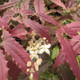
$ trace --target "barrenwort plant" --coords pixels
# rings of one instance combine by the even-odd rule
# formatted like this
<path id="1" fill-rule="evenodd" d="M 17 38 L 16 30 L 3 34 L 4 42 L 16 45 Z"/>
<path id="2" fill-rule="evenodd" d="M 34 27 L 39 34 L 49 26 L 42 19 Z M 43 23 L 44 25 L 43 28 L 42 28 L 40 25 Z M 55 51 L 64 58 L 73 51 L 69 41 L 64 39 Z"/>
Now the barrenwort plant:
<path id="1" fill-rule="evenodd" d="M 0 5 L 0 14 L 3 10 L 4 11 L 2 15 L 1 17 L 0 15 L 0 80 L 8 80 L 8 71 L 11 71 L 11 67 L 12 67 L 16 64 L 17 69 L 18 73 L 16 72 L 15 71 L 15 75 L 19 75 L 18 74 L 20 71 L 20 69 L 26 73 L 29 77 L 29 79 L 34 80 L 39 80 L 38 73 L 37 74 L 38 66 L 41 64 L 42 60 L 40 57 L 34 65 L 33 57 L 38 57 L 37 53 L 41 55 L 44 51 L 45 52 L 50 55 L 50 53 L 48 49 L 51 47 L 51 43 L 53 40 L 50 34 L 50 29 L 52 32 L 52 29 L 48 28 L 45 26 L 45 22 L 51 23 L 57 27 L 57 29 L 53 35 L 55 35 L 57 38 L 60 44 L 60 51 L 56 59 L 55 58 L 55 62 L 53 65 L 51 70 L 53 71 L 58 66 L 67 62 L 77 79 L 80 80 L 80 69 L 76 58 L 79 54 L 80 55 L 80 18 L 80 0 L 11 0 L 7 2 L 6 2 L 2 5 Z M 34 31 L 39 34 L 42 39 L 40 40 L 44 39 L 45 43 L 43 46 L 41 42 L 41 44 L 42 46 L 40 50 L 37 51 L 40 51 L 32 55 L 37 55 L 35 56 L 30 57 L 32 56 L 28 54 L 31 53 L 31 55 L 37 49 L 32 49 L 32 50 L 33 52 L 29 52 L 29 53 L 26 51 L 31 49 L 32 48 L 23 48 L 23 46 L 16 41 L 16 38 L 18 38 L 22 40 L 25 40 L 28 33 L 29 32 L 25 29 L 29 27 L 30 27 L 30 34 Z M 73 20 L 73 21 L 66 24 L 65 25 L 60 22 L 56 21 L 51 15 L 50 17 L 50 13 L 55 12 L 60 12 L 61 15 L 63 15 L 59 20 L 67 18 L 65 12 L 70 15 L 70 16 Z M 46 7 L 45 1 L 51 1 L 55 6 L 59 6 L 61 9 L 61 11 L 54 10 L 47 10 Z M 35 18 L 33 21 L 32 17 L 35 16 L 36 16 L 39 21 L 38 22 Z M 12 64 L 14 65 L 10 67 L 8 63 L 11 61 Z M 36 69 L 35 64 L 37 67 L 37 69 Z M 76 2 L 77 4 L 77 5 L 75 4 Z M 66 34 L 66 36 L 63 35 Z M 31 42 L 34 43 L 34 41 Z M 11 58 L 10 59 L 10 60 L 7 59 Z M 36 63 L 40 62 L 39 63 L 39 64 Z M 10 72 L 9 75 L 11 75 Z M 13 79 L 15 78 L 13 77 L 12 77 Z M 10 68 L 9 70 L 9 66 Z"/>

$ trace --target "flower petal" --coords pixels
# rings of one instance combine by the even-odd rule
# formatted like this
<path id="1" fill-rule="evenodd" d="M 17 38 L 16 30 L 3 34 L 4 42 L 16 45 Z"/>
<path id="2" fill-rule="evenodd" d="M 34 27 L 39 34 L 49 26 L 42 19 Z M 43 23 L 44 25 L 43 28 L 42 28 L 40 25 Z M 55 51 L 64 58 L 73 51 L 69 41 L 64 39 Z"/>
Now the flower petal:
<path id="1" fill-rule="evenodd" d="M 44 49 L 40 49 L 39 54 L 42 54 L 44 51 Z"/>

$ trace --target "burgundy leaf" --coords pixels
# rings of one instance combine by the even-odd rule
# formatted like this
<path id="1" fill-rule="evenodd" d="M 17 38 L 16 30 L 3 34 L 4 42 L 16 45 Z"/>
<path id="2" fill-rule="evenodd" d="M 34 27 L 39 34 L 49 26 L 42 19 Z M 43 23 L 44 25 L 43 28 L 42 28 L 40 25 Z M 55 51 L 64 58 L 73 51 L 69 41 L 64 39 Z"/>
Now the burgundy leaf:
<path id="1" fill-rule="evenodd" d="M 8 80 L 8 70 L 7 65 L 7 61 L 6 61 L 2 51 L 0 49 L 0 80 Z"/>
<path id="2" fill-rule="evenodd" d="M 24 0 L 24 1 L 21 5 L 21 9 L 27 9 L 28 11 L 29 7 L 29 1 L 31 0 Z"/>
<path id="3" fill-rule="evenodd" d="M 9 22 L 12 17 L 13 17 L 14 13 L 12 10 L 7 10 L 2 17 L 2 18 L 7 24 Z"/>
<path id="4" fill-rule="evenodd" d="M 21 71 L 18 67 L 12 60 L 8 60 L 8 64 L 9 72 L 8 71 L 9 76 L 13 79 L 11 80 L 17 80 L 17 78 Z"/>
<path id="5" fill-rule="evenodd" d="M 71 0 L 70 7 L 71 7 L 75 4 L 76 0 Z"/>
<path id="6" fill-rule="evenodd" d="M 62 31 L 61 29 L 57 31 L 57 36 L 59 40 L 63 51 L 63 55 L 64 55 L 66 60 L 71 68 L 76 77 L 80 80 L 80 71 L 77 60 L 76 61 L 76 57 L 71 45 L 70 44 L 68 40 L 62 36 L 63 34 L 63 29 Z M 72 63 L 72 61 L 73 61 L 73 62 Z"/>
<path id="7" fill-rule="evenodd" d="M 63 28 L 67 34 L 71 37 L 75 36 L 79 33 L 77 32 L 80 32 L 80 22 L 73 22 L 69 24 L 68 23 L 65 27 L 64 25 Z"/>
<path id="8" fill-rule="evenodd" d="M 73 30 L 80 31 L 80 20 L 79 22 L 77 21 L 78 22 L 73 22 L 69 24 L 66 25 L 67 28 L 71 28 Z"/>
<path id="9" fill-rule="evenodd" d="M 75 2 L 77 0 L 67 0 L 65 4 L 67 8 L 71 8 Z"/>
<path id="10" fill-rule="evenodd" d="M 48 31 L 45 29 L 45 27 L 37 22 L 33 21 L 29 19 L 25 18 L 24 21 L 25 26 L 28 27 L 29 26 L 30 27 L 38 33 L 43 37 L 46 37 L 49 42 L 51 42 L 51 38 Z"/>
<path id="11" fill-rule="evenodd" d="M 23 8 L 19 9 L 14 7 L 13 9 L 12 7 L 13 12 L 15 13 L 19 13 L 23 16 L 25 17 L 25 16 L 29 15 L 33 15 L 34 13 L 32 10 L 24 9 Z"/>
<path id="12" fill-rule="evenodd" d="M 40 14 L 38 13 L 44 13 L 45 11 L 45 9 L 44 0 L 35 0 L 34 5 L 35 3 L 35 9 L 36 13 Z"/>
<path id="13" fill-rule="evenodd" d="M 26 37 L 25 35 L 20 35 L 22 36 L 18 36 L 18 38 L 23 39 L 23 40 L 27 38 Z"/>
<path id="14" fill-rule="evenodd" d="M 6 30 L 9 26 L 7 24 L 5 20 L 3 20 L 0 16 L 0 28 L 5 28 Z"/>
<path id="15" fill-rule="evenodd" d="M 69 8 L 70 4 L 69 4 L 71 0 L 67 0 L 65 4 L 66 7 Z"/>
<path id="16" fill-rule="evenodd" d="M 50 16 L 47 15 L 43 13 L 39 13 L 38 16 L 44 20 L 51 23 L 55 25 L 59 26 L 61 25 Z"/>
<path id="17" fill-rule="evenodd" d="M 8 2 L 3 5 L 0 5 L 0 10 L 2 10 L 6 8 L 10 7 L 18 3 L 18 1 L 14 0 L 9 2 Z"/>
<path id="18" fill-rule="evenodd" d="M 50 0 L 52 1 L 56 4 L 64 8 L 65 9 L 66 9 L 65 5 L 59 0 Z"/>
<path id="19" fill-rule="evenodd" d="M 16 63 L 19 67 L 20 68 L 24 71 L 25 71 L 27 75 L 30 75 L 30 72 L 28 72 L 25 70 L 33 68 L 34 71 L 33 76 L 35 80 L 38 80 L 38 76 L 37 72 L 36 72 L 33 64 L 29 56 L 29 55 L 26 50 L 24 50 L 22 46 L 12 38 L 10 34 L 5 30 L 3 30 L 3 38 L 4 40 L 2 44 L 3 47 L 7 53 L 7 54 L 11 56 L 12 58 Z M 30 68 L 29 66 L 28 68 L 27 64 L 28 60 L 29 61 L 32 63 Z M 8 37 L 7 38 L 7 36 L 8 36 Z"/>
<path id="20" fill-rule="evenodd" d="M 65 63 L 66 61 L 64 54 L 63 56 L 63 52 L 62 49 L 59 53 L 59 55 L 58 55 L 52 68 L 53 69 L 60 65 Z"/>
<path id="21" fill-rule="evenodd" d="M 76 21 L 80 21 L 80 18 L 76 15 L 78 14 L 71 14 L 72 18 Z M 77 9 L 77 11 L 78 11 L 78 10 Z"/>
<path id="22" fill-rule="evenodd" d="M 72 44 L 73 50 L 74 50 L 76 55 L 80 54 L 80 35 L 76 35 L 78 36 L 74 36 L 70 41 L 71 46 Z"/>
<path id="23" fill-rule="evenodd" d="M 10 31 L 10 33 L 12 36 L 13 37 L 19 37 L 23 35 L 26 35 L 27 33 L 28 32 L 24 29 L 24 25 L 22 24 L 18 24 L 15 28 Z"/>
<path id="24" fill-rule="evenodd" d="M 23 16 L 32 15 L 34 14 L 34 12 L 30 10 L 24 9 L 23 10 L 19 10 L 18 14 L 20 12 Z"/>
<path id="25" fill-rule="evenodd" d="M 78 34 L 75 28 L 74 30 L 70 28 L 69 28 L 66 26 L 62 26 L 63 30 L 64 28 L 65 33 L 66 33 L 71 37 L 76 36 Z"/>

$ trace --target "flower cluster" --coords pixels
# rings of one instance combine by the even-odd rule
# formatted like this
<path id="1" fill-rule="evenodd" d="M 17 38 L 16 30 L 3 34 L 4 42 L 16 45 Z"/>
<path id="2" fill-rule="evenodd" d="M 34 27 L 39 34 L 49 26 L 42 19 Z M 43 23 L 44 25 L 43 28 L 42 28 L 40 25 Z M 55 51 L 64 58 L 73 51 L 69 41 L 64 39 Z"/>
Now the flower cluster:
<path id="1" fill-rule="evenodd" d="M 48 43 L 45 37 L 43 38 L 40 37 L 40 38 L 36 40 L 35 37 L 37 35 L 33 30 L 31 35 L 32 37 L 32 39 L 28 42 L 29 46 L 27 46 L 26 50 L 29 51 L 30 57 L 33 61 L 34 59 L 34 64 L 37 71 L 39 70 L 39 66 L 41 65 L 42 60 L 43 59 L 38 56 L 44 53 L 44 52 L 48 54 L 49 56 L 50 54 L 50 50 L 49 49 L 51 46 L 52 45 Z"/>
<path id="2" fill-rule="evenodd" d="M 32 68 L 30 68 L 32 64 L 31 65 L 31 61 L 28 61 L 27 64 L 27 68 L 28 66 L 27 72 L 30 72 L 30 79 L 34 79 L 33 78 L 34 69 Z"/>

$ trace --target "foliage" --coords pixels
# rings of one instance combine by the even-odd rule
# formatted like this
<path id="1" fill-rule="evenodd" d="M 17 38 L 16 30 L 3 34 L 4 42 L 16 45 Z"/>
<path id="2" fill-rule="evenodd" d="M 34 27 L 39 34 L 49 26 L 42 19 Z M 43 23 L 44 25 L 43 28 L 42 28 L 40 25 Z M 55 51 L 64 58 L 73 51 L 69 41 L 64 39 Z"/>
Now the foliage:
<path id="1" fill-rule="evenodd" d="M 53 18 L 54 17 L 47 15 L 52 12 L 48 11 L 46 13 L 45 5 L 43 0 L 23 0 L 17 1 L 19 0 L 15 0 L 7 2 L 2 5 L 0 5 L 0 11 L 6 9 L 6 10 L 3 15 L 3 16 L 0 17 L 0 48 L 0 80 L 8 80 L 8 70 L 7 63 L 6 58 L 5 60 L 6 55 L 10 56 L 12 59 L 16 64 L 22 70 L 28 75 L 30 79 L 39 80 L 38 75 L 35 69 L 35 67 L 32 60 L 31 60 L 29 55 L 25 49 L 24 50 L 23 46 L 18 43 L 15 39 L 15 37 L 17 37 L 24 40 L 26 38 L 27 30 L 26 32 L 25 28 L 29 27 L 31 28 L 30 33 L 33 30 L 39 34 L 40 34 L 40 36 L 44 38 L 45 36 L 49 43 L 53 42 L 52 41 L 52 39 L 49 33 L 52 31 L 52 28 L 50 32 L 50 30 L 46 29 L 48 27 L 45 27 L 45 21 L 50 23 L 58 27 L 57 31 L 55 31 L 54 35 L 56 35 L 61 47 L 60 50 L 59 55 L 58 55 L 52 68 L 52 70 L 58 66 L 65 63 L 66 62 L 68 63 L 71 69 L 78 80 L 80 80 L 80 71 L 77 60 L 76 61 L 76 56 L 79 55 L 80 51 L 80 35 L 78 34 L 80 31 L 80 18 L 77 16 L 80 16 L 79 13 L 80 6 L 79 2 L 78 5 L 74 4 L 76 2 L 77 4 L 76 0 L 67 0 L 66 3 L 64 0 L 51 0 L 52 2 L 58 6 L 62 7 L 62 10 L 58 12 L 62 13 L 63 16 L 58 20 L 63 19 L 65 18 L 67 14 L 63 14 L 66 10 L 66 13 L 68 8 L 68 13 L 73 20 L 74 21 L 73 23 L 71 19 L 71 21 L 65 25 L 60 24 L 60 23 Z M 41 23 L 35 20 L 32 20 L 31 17 L 32 17 L 35 16 L 39 19 Z M 34 3 L 33 7 L 31 9 L 29 2 Z M 64 37 L 64 33 L 68 35 L 71 38 L 65 37 Z M 17 22 L 15 25 L 14 22 Z M 13 28 L 10 27 L 12 26 Z M 64 5 L 64 1 L 65 3 Z M 55 11 L 57 12 L 56 10 Z"/>
<path id="2" fill-rule="evenodd" d="M 59 80 L 58 76 L 55 74 L 50 73 L 50 70 L 48 68 L 46 71 L 41 74 L 40 75 L 40 80 L 50 80 L 48 79 L 53 80 Z"/>
<path id="3" fill-rule="evenodd" d="M 57 46 L 55 46 L 52 51 L 52 53 L 51 58 L 54 59 L 58 56 L 59 51 L 59 47 Z"/>

